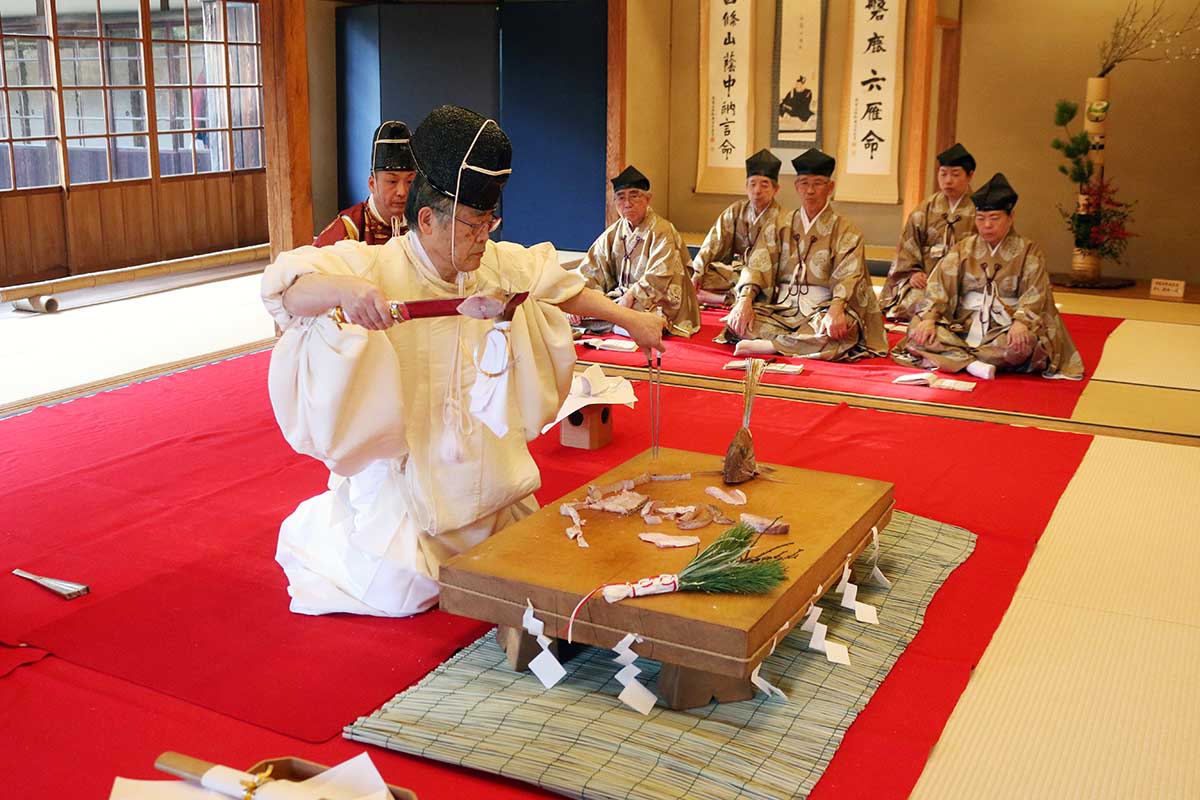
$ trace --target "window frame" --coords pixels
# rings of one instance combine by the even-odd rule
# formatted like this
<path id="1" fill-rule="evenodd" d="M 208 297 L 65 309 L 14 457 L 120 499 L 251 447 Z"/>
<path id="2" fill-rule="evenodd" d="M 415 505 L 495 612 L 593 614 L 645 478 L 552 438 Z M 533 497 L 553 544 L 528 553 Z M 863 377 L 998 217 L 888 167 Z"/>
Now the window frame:
<path id="1" fill-rule="evenodd" d="M 220 13 L 220 38 L 193 37 L 191 12 L 208 4 L 202 0 L 179 0 L 183 19 L 182 39 L 156 39 L 151 16 L 151 0 L 138 0 L 137 37 L 106 35 L 102 0 L 92 0 L 96 22 L 95 33 L 61 32 L 58 5 L 51 0 L 44 7 L 45 32 L 40 34 L 7 34 L 0 20 L 0 97 L 4 128 L 0 148 L 7 148 L 7 175 L 0 174 L 0 197 L 26 192 L 69 191 L 104 187 L 255 173 L 266 170 L 265 95 L 263 76 L 262 12 L 260 0 L 211 0 Z M 224 96 L 223 119 L 211 127 L 199 128 L 190 108 L 188 129 L 159 130 L 157 94 L 162 89 L 184 90 L 190 103 L 196 91 L 220 90 Z M 1 44 L 10 39 L 45 41 L 51 85 L 13 86 L 9 78 Z M 26 90 L 47 92 L 56 126 L 54 135 L 16 136 L 12 123 L 12 94 Z M 54 143 L 58 182 L 39 186 L 17 187 L 16 143 Z M 100 91 L 105 117 L 101 133 L 74 133 L 67 131 L 67 91 Z M 72 183 L 70 171 L 70 143 L 104 140 L 107 176 L 104 180 Z M 95 42 L 100 63 L 100 84 L 63 86 L 64 52 Z M 147 176 L 124 178 L 114 176 L 114 151 L 118 140 L 144 137 L 149 161 Z M 155 44 L 183 46 L 187 84 L 160 84 L 156 81 L 154 51 Z M 145 124 L 142 132 L 117 131 L 113 92 L 143 91 Z M 188 135 L 191 149 L 191 172 L 163 175 L 160 153 L 160 136 Z M 107 53 L 112 48 L 139 46 L 142 84 L 114 83 Z M 220 82 L 200 84 L 194 83 L 192 47 L 221 47 L 225 75 Z M 224 142 L 223 167 L 201 171 L 197 136 L 205 134 L 220 136 Z M 231 40 L 229 4 L 254 8 L 253 36 L 248 40 Z M 256 59 L 255 82 L 243 82 L 232 74 L 232 47 L 251 47 Z M 256 96 L 257 124 L 233 123 L 234 95 L 241 90 L 252 90 Z M 239 166 L 240 139 L 247 132 L 257 133 L 257 166 Z"/>

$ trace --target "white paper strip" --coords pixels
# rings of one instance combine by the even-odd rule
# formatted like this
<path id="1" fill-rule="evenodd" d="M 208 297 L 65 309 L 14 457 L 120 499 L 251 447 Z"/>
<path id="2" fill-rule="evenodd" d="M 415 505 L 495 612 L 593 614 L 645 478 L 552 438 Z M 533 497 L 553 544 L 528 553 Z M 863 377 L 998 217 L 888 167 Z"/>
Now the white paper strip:
<path id="1" fill-rule="evenodd" d="M 624 687 L 617 699 L 644 715 L 648 715 L 653 708 L 657 700 L 656 696 L 635 678 L 641 671 L 634 663 L 639 656 L 630 648 L 633 643 L 643 641 L 642 637 L 629 632 L 611 649 L 618 654 L 614 661 L 623 667 L 615 677 Z"/>
<path id="2" fill-rule="evenodd" d="M 530 662 L 529 667 L 532 672 L 547 689 L 551 688 L 564 678 L 566 673 L 560 662 L 549 649 L 552 642 L 550 638 L 544 635 L 544 623 L 534 616 L 534 609 L 530 601 L 527 597 L 527 607 L 523 615 L 522 624 L 525 630 L 537 640 L 543 651 Z"/>
<path id="3" fill-rule="evenodd" d="M 750 680 L 753 685 L 769 697 L 776 696 L 786 702 L 788 698 L 784 692 L 759 675 L 763 662 L 760 662 L 751 673 Z M 769 658 L 775 650 L 778 642 L 786 633 L 787 623 L 785 623 L 776 634 L 773 638 L 771 648 L 767 656 Z"/>
<path id="4" fill-rule="evenodd" d="M 878 566 L 875 566 L 870 574 L 869 578 L 873 583 L 886 589 L 890 589 L 892 585 L 891 581 L 884 575 Z"/>

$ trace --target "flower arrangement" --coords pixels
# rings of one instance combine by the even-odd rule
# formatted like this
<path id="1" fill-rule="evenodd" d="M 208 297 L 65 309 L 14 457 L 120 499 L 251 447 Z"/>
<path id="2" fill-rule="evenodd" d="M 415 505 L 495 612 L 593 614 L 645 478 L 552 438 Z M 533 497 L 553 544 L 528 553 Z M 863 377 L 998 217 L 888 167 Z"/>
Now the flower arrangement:
<path id="1" fill-rule="evenodd" d="M 1050 145 L 1065 157 L 1068 163 L 1059 165 L 1059 171 L 1078 187 L 1078 201 L 1075 209 L 1069 210 L 1059 207 L 1059 211 L 1073 236 L 1075 249 L 1094 251 L 1102 259 L 1120 262 L 1130 238 L 1136 235 L 1127 227 L 1133 218 L 1134 204 L 1116 199 L 1116 185 L 1097 174 L 1096 166 L 1090 156 L 1092 145 L 1087 131 L 1071 134 L 1069 126 L 1078 113 L 1078 104 L 1061 99 L 1056 105 L 1055 122 L 1066 133 L 1066 138 L 1055 138 Z"/>

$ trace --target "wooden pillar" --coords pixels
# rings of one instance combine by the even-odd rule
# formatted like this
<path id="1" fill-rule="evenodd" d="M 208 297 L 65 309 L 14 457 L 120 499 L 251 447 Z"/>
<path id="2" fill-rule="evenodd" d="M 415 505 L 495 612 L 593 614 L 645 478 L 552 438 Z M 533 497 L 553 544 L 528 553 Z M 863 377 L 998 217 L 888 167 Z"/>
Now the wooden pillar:
<path id="1" fill-rule="evenodd" d="M 606 142 L 607 146 L 606 158 L 607 178 L 617 175 L 625 166 L 627 97 L 626 86 L 627 16 L 627 0 L 608 0 L 608 37 L 607 104 L 608 116 Z M 613 198 L 606 181 L 606 225 L 616 221 L 617 214 Z"/>
<path id="2" fill-rule="evenodd" d="M 275 0 L 263 0 L 260 4 L 264 95 L 266 180 L 271 258 L 300 245 L 311 244 L 313 238 L 307 61 L 306 17 L 304 4 Z"/>
<path id="3" fill-rule="evenodd" d="M 915 0 L 917 5 L 912 42 L 912 79 L 911 83 L 908 132 L 903 199 L 903 212 L 905 219 L 924 197 L 927 166 L 926 154 L 929 140 L 929 120 L 931 104 L 932 65 L 935 40 L 937 13 L 937 0 Z"/>
<path id="4" fill-rule="evenodd" d="M 951 146 L 956 140 L 956 127 L 961 47 L 961 28 L 958 20 L 938 18 L 938 27 L 941 32 L 941 51 L 939 67 L 937 118 L 935 137 L 935 151 L 940 152 Z"/>

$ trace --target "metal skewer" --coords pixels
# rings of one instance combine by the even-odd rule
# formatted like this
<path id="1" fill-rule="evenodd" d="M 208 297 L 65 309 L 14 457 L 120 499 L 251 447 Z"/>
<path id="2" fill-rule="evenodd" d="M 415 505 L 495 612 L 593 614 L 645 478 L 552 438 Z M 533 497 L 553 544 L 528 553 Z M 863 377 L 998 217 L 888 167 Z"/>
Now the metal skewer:
<path id="1" fill-rule="evenodd" d="M 662 381 L 661 352 L 648 356 L 648 361 L 651 414 L 651 459 L 656 461 L 659 455 L 661 430 L 661 395 Z"/>

